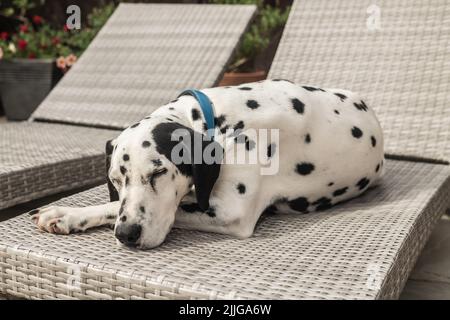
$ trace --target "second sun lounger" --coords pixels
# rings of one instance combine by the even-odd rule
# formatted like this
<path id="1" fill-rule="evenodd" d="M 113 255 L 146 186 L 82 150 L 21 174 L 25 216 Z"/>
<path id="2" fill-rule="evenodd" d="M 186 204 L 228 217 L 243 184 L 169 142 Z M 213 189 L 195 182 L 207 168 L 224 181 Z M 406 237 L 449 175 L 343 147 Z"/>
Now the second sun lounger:
<path id="1" fill-rule="evenodd" d="M 209 87 L 217 84 L 237 44 L 255 12 L 255 6 L 160 4 L 120 4 L 116 10 L 79 60 L 42 103 L 33 114 L 29 122 L 9 123 L 0 125 L 0 209 L 62 191 L 104 182 L 104 150 L 106 141 L 118 135 L 119 131 L 110 129 L 122 129 L 149 114 L 156 108 L 174 99 L 179 92 L 187 87 Z"/>

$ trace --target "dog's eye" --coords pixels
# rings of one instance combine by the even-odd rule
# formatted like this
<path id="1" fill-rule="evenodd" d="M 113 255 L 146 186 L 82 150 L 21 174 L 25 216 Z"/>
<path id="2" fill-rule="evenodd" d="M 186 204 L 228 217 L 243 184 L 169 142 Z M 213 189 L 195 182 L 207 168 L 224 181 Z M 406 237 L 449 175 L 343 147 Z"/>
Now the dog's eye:
<path id="1" fill-rule="evenodd" d="M 153 177 L 157 177 L 167 173 L 168 169 L 167 171 L 167 168 L 163 168 L 161 169 L 155 170 L 152 175 Z"/>
<path id="2" fill-rule="evenodd" d="M 161 168 L 152 172 L 149 176 L 149 182 L 153 189 L 155 190 L 155 182 L 156 178 L 157 178 L 167 173 L 167 168 Z"/>

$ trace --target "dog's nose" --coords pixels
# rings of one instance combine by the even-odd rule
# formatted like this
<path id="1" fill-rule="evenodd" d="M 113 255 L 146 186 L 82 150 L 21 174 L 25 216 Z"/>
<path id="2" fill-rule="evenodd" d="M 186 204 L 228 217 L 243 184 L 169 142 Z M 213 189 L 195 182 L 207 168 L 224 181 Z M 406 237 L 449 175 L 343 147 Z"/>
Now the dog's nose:
<path id="1" fill-rule="evenodd" d="M 128 246 L 134 246 L 140 237 L 141 235 L 142 228 L 140 225 L 136 224 L 126 224 L 122 223 L 116 228 L 115 235 L 118 240 L 122 243 Z"/>

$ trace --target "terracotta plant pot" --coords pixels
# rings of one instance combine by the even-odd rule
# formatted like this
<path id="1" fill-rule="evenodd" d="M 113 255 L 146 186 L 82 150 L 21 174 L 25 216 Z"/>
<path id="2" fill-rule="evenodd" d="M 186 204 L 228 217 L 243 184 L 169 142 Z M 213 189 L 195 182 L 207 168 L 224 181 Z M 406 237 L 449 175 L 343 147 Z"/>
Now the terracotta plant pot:
<path id="1" fill-rule="evenodd" d="M 225 73 L 222 79 L 219 84 L 219 86 L 224 86 L 237 85 L 245 83 L 254 82 L 266 79 L 266 75 L 265 71 L 262 70 L 248 73 L 236 73 L 232 72 L 228 73 Z"/>
<path id="2" fill-rule="evenodd" d="M 26 120 L 46 96 L 53 87 L 59 80 L 63 74 L 57 67 L 53 60 L 35 59 L 14 59 L 9 61 L 0 60 L 0 97 L 5 114 L 9 120 Z"/>

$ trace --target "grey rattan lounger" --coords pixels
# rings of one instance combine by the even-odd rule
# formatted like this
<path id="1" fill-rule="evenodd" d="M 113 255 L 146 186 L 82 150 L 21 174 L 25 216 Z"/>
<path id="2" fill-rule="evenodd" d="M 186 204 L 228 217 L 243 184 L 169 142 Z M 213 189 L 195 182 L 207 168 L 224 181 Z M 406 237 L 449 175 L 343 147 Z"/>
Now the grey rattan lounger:
<path id="1" fill-rule="evenodd" d="M 117 131 L 103 129 L 121 129 L 144 117 L 157 107 L 171 100 L 185 87 L 207 87 L 215 85 L 219 81 L 226 65 L 255 11 L 255 6 L 159 4 L 120 4 L 117 9 L 73 68 L 61 81 L 32 115 L 31 122 L 11 123 L 0 126 L 0 209 L 56 192 L 101 182 L 104 178 L 104 147 L 107 140 L 118 135 Z"/>
<path id="2" fill-rule="evenodd" d="M 375 106 L 386 130 L 386 147 L 393 157 L 421 158 L 442 164 L 396 160 L 386 160 L 386 174 L 381 184 L 358 198 L 324 212 L 305 215 L 272 215 L 264 217 L 251 238 L 239 240 L 221 235 L 174 229 L 161 247 L 148 251 L 133 251 L 117 247 L 111 231 L 103 227 L 87 233 L 61 236 L 38 232 L 26 214 L 0 224 L 0 291 L 6 294 L 28 298 L 266 298 L 301 298 L 352 299 L 397 298 L 422 248 L 439 217 L 450 204 L 450 166 L 442 163 L 450 161 L 450 147 L 440 139 L 449 136 L 448 114 L 440 99 L 449 88 L 449 77 L 441 77 L 445 58 L 444 52 L 449 39 L 448 25 L 449 15 L 444 6 L 445 1 L 378 1 L 381 8 L 382 29 L 374 33 L 366 28 L 366 9 L 372 1 L 350 0 L 305 0 L 295 2 L 280 45 L 270 75 L 323 86 L 356 88 L 368 95 L 370 105 Z M 109 201 L 105 185 L 93 189 L 59 201 L 59 205 L 80 206 Z M 421 127 L 424 118 L 435 126 L 413 136 L 413 127 Z M 410 87 L 419 90 L 420 94 L 409 91 L 415 98 L 406 105 L 403 90 Z M 413 57 L 418 57 L 417 52 L 421 52 L 419 61 L 405 62 Z M 393 141 L 397 136 L 404 140 L 403 145 Z M 415 116 L 410 118 L 404 108 L 408 108 Z M 381 99 L 384 87 L 389 98 Z"/>

